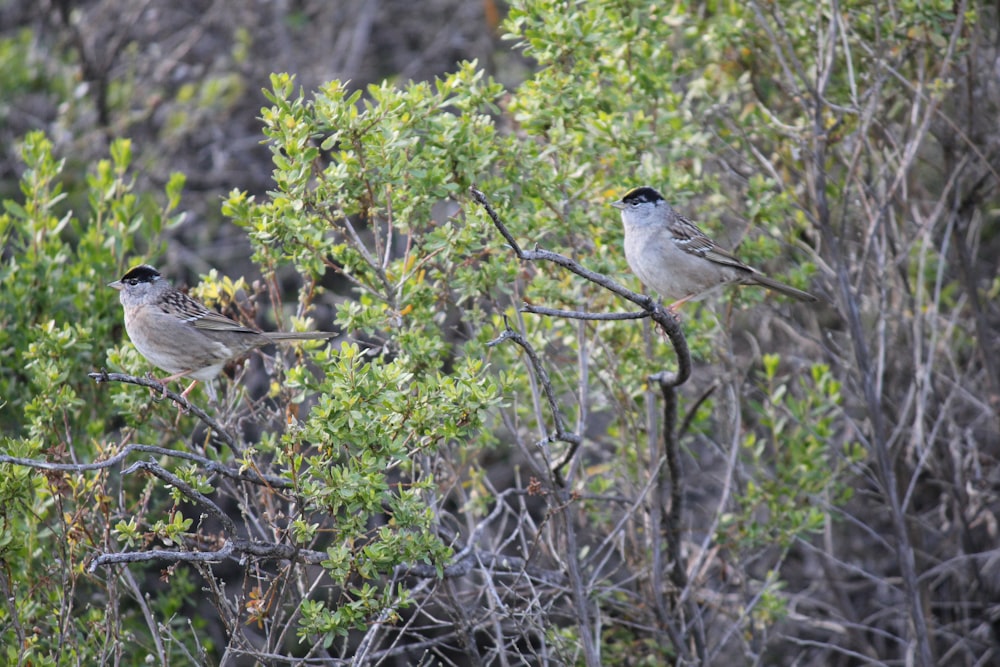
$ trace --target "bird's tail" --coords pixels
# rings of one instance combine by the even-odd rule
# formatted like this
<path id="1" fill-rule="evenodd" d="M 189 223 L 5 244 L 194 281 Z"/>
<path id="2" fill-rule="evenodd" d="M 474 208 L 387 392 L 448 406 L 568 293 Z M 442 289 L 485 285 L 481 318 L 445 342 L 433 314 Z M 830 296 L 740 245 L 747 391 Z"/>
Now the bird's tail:
<path id="1" fill-rule="evenodd" d="M 316 332 L 264 332 L 263 335 L 270 341 L 276 343 L 281 343 L 308 340 L 327 339 L 337 336 L 336 333 L 315 331 Z"/>
<path id="2" fill-rule="evenodd" d="M 809 293 L 772 279 L 759 273 L 753 273 L 753 282 L 770 289 L 802 301 L 811 302 L 819 301 L 817 297 Z"/>

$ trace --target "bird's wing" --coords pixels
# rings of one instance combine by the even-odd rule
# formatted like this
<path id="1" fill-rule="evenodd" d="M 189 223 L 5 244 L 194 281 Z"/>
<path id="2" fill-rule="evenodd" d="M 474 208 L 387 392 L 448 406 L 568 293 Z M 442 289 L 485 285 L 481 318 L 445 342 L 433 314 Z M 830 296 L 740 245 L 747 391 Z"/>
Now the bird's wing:
<path id="1" fill-rule="evenodd" d="M 191 320 L 193 325 L 198 329 L 239 333 L 245 333 L 260 334 L 256 330 L 246 327 L 231 319 L 213 311 L 206 309 L 206 313 L 195 319 Z"/>
<path id="2" fill-rule="evenodd" d="M 686 251 L 719 264 L 752 272 L 754 270 L 731 253 L 718 246 L 715 242 L 698 228 L 692 221 L 685 217 L 677 214 L 676 223 L 671 231 L 679 247 Z"/>
<path id="3" fill-rule="evenodd" d="M 260 333 L 209 309 L 198 301 L 179 291 L 174 291 L 165 296 L 162 306 L 165 310 L 190 323 L 198 329 L 239 333 Z"/>

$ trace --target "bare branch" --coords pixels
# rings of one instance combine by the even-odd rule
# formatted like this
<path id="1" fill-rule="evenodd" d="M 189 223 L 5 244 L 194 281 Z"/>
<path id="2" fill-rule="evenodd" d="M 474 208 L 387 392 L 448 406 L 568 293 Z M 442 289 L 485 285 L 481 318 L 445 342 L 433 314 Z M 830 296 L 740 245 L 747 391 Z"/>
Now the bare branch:
<path id="1" fill-rule="evenodd" d="M 493 347 L 507 340 L 511 340 L 524 350 L 529 360 L 532 370 L 542 387 L 554 421 L 555 433 L 549 439 L 565 442 L 571 445 L 562 461 L 553 467 L 553 471 L 560 486 L 565 484 L 561 474 L 561 469 L 573 456 L 582 442 L 581 435 L 567 431 L 549 376 L 536 352 L 524 336 L 508 325 L 504 332 L 498 337 L 486 345 Z"/>
<path id="2" fill-rule="evenodd" d="M 230 448 L 239 458 L 243 455 L 235 437 L 223 428 L 218 422 L 202 409 L 190 402 L 183 396 L 170 390 L 164 385 L 151 378 L 144 378 L 121 373 L 110 373 L 103 369 L 99 372 L 89 373 L 89 377 L 98 383 L 107 382 L 120 382 L 144 386 L 157 391 L 174 402 L 184 410 L 192 413 L 216 433 Z"/>
<path id="3" fill-rule="evenodd" d="M 413 576 L 429 578 L 456 578 L 465 576 L 475 570 L 482 570 L 497 575 L 527 576 L 536 581 L 551 586 L 562 587 L 566 585 L 566 574 L 560 571 L 547 570 L 530 566 L 523 558 L 470 549 L 463 549 L 459 558 L 443 568 L 440 572 L 432 565 L 421 563 L 397 566 L 396 573 L 401 576 Z"/>
<path id="4" fill-rule="evenodd" d="M 260 474 L 252 470 L 242 471 L 228 467 L 221 463 L 190 452 L 149 445 L 129 444 L 111 458 L 91 463 L 56 463 L 29 458 L 0 455 L 0 462 L 43 470 L 69 472 L 81 472 L 108 468 L 120 464 L 131 452 L 141 452 L 191 461 L 197 463 L 207 471 L 234 480 L 276 488 L 288 489 L 293 486 L 289 480 L 278 476 Z"/>
<path id="5" fill-rule="evenodd" d="M 563 317 L 569 319 L 573 319 L 593 321 L 618 321 L 640 319 L 650 317 L 650 313 L 646 311 L 627 313 L 594 313 L 579 311 L 555 309 L 527 304 L 521 308 L 521 312 L 556 317 Z"/>

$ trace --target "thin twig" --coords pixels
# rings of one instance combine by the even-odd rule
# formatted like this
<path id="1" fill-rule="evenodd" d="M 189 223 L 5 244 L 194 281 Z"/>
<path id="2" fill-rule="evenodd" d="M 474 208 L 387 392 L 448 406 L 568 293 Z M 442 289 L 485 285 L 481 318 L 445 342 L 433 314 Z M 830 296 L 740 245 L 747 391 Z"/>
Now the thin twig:
<path id="1" fill-rule="evenodd" d="M 619 313 L 594 313 L 579 311 L 555 309 L 527 304 L 521 307 L 521 312 L 556 317 L 562 317 L 570 319 L 597 321 L 620 321 L 646 318 L 650 317 L 650 313 L 646 311 Z"/>
<path id="2" fill-rule="evenodd" d="M 569 431 L 566 427 L 548 374 L 534 349 L 524 336 L 510 327 L 509 322 L 504 332 L 498 337 L 486 344 L 490 347 L 498 345 L 503 342 L 509 340 L 518 345 L 526 354 L 533 372 L 540 384 L 553 417 L 555 433 L 549 436 L 550 440 L 565 442 L 571 445 L 562 460 L 553 467 L 553 472 L 559 485 L 564 486 L 565 482 L 560 471 L 573 457 L 583 440 L 579 434 Z"/>
<path id="3" fill-rule="evenodd" d="M 396 567 L 395 572 L 402 576 L 412 576 L 430 578 L 455 578 L 462 577 L 475 570 L 484 570 L 496 575 L 527 576 L 532 579 L 553 586 L 563 586 L 567 583 L 565 573 L 555 570 L 547 570 L 531 566 L 523 558 L 469 549 L 462 549 L 462 556 L 443 568 L 439 571 L 435 566 L 424 563 L 403 564 Z"/>

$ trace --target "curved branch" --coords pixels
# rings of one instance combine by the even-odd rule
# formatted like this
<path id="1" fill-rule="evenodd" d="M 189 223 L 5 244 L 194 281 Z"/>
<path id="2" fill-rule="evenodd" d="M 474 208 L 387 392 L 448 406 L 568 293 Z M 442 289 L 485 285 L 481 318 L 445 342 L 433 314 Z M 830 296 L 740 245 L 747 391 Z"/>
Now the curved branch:
<path id="1" fill-rule="evenodd" d="M 166 386 L 151 378 L 144 378 L 121 373 L 110 373 L 103 369 L 99 372 L 88 373 L 89 377 L 98 383 L 107 382 L 120 382 L 144 386 L 155 390 L 173 401 L 184 410 L 192 413 L 210 428 L 217 433 L 222 440 L 230 447 L 237 456 L 243 455 L 239 448 L 236 438 L 228 432 L 214 419 L 199 407 L 189 402 L 185 397 L 170 390 Z"/>
<path id="2" fill-rule="evenodd" d="M 569 443 L 570 447 L 563 459 L 552 468 L 560 487 L 565 484 L 560 471 L 574 455 L 583 440 L 579 434 L 567 430 L 562 415 L 559 411 L 558 404 L 549 376 L 537 354 L 525 337 L 508 325 L 499 337 L 487 343 L 487 347 L 493 347 L 509 339 L 523 349 L 528 358 L 531 368 L 541 385 L 551 412 L 555 426 L 555 433 L 548 439 Z"/>

